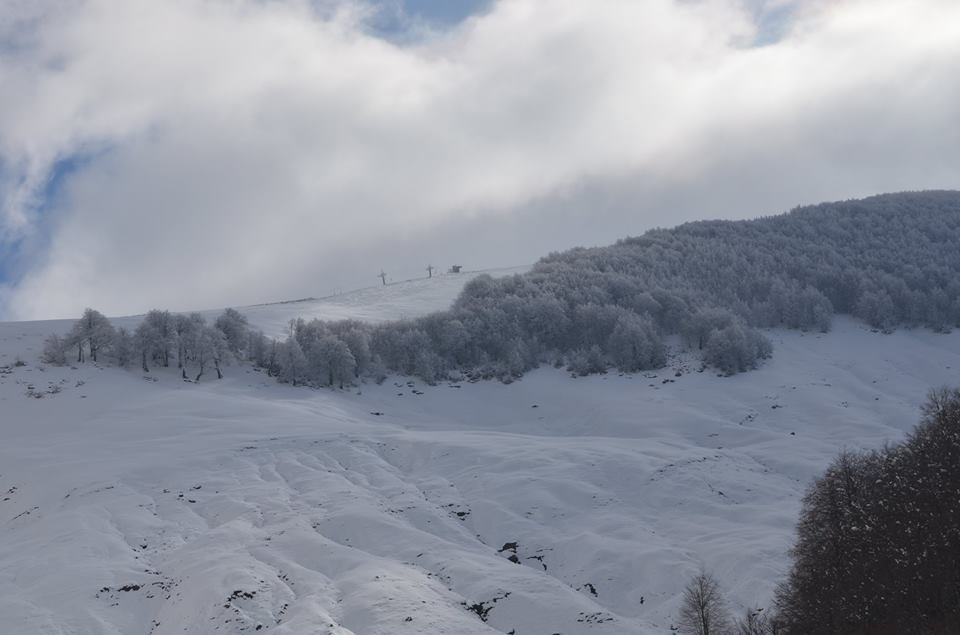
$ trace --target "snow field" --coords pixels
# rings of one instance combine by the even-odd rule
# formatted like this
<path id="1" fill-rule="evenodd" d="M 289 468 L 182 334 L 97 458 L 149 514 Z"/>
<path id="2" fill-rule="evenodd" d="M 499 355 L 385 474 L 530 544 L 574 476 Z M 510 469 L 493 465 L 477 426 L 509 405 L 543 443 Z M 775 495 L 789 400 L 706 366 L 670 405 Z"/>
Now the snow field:
<path id="1" fill-rule="evenodd" d="M 0 505 L 0 631 L 22 633 L 318 633 L 368 635 L 414 633 L 619 634 L 668 632 L 685 582 L 703 565 L 717 573 L 734 609 L 765 605 L 786 568 L 799 502 L 806 486 L 842 448 L 874 447 L 899 438 L 916 423 L 927 389 L 958 382 L 960 336 L 907 330 L 885 336 L 841 317 L 829 335 L 771 330 L 776 355 L 760 371 L 720 378 L 678 350 L 667 368 L 655 373 L 571 378 L 561 370 L 543 368 L 510 385 L 491 382 L 429 385 L 396 377 L 343 392 L 286 387 L 246 366 L 229 367 L 224 381 L 184 384 L 173 370 L 149 374 L 87 364 L 72 368 L 41 367 L 36 360 L 44 337 L 69 322 L 0 323 Z M 339 299 L 343 312 L 369 319 L 390 304 L 412 311 L 422 297 L 450 300 L 459 288 L 437 279 Z M 268 332 L 298 314 L 298 302 L 243 312 Z M 318 300 L 310 315 L 333 316 Z"/>

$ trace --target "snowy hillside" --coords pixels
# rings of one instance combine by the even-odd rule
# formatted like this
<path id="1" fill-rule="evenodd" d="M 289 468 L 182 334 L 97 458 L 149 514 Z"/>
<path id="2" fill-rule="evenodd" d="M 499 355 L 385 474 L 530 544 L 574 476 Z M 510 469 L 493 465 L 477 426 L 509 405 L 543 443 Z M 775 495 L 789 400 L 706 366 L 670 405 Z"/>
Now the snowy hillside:
<path id="1" fill-rule="evenodd" d="M 45 369 L 36 361 L 44 337 L 67 322 L 0 323 L 0 631 L 20 633 L 318 633 L 358 635 L 512 633 L 516 635 L 665 633 L 669 631 L 684 583 L 703 565 L 717 573 L 736 609 L 765 604 L 784 571 L 800 498 L 806 485 L 842 447 L 875 447 L 910 430 L 929 387 L 960 383 L 960 333 L 941 335 L 921 330 L 882 335 L 851 319 L 837 318 L 830 335 L 768 330 L 777 355 L 756 372 L 721 379 L 675 350 L 667 367 L 657 372 L 572 379 L 562 370 L 541 369 L 510 385 L 492 382 L 428 385 L 396 378 L 346 392 L 285 387 L 246 366 L 228 368 L 225 380 L 184 384 L 174 371 L 144 373 L 90 365 Z M 467 278 L 443 276 L 323 299 L 243 309 L 252 323 L 275 335 L 295 316 L 386 320 L 426 312 L 448 305 Z"/>
<path id="2" fill-rule="evenodd" d="M 528 266 L 475 271 L 464 271 L 458 274 L 438 273 L 432 277 L 389 283 L 385 286 L 376 286 L 326 297 L 244 307 L 242 311 L 254 326 L 261 329 L 270 337 L 286 335 L 289 319 L 300 317 L 308 321 L 315 318 L 325 320 L 355 319 L 374 322 L 412 318 L 448 308 L 465 284 L 478 275 L 484 273 L 495 277 L 523 273 L 529 270 Z M 208 318 L 214 318 L 221 310 L 204 312 Z"/>

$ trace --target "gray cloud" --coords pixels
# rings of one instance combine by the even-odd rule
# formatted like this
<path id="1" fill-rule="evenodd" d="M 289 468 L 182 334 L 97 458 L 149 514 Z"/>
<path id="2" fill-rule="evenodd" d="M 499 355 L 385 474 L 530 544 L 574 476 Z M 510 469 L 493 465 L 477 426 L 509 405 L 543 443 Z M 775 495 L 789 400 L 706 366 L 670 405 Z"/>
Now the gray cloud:
<path id="1" fill-rule="evenodd" d="M 418 274 L 427 261 L 485 266 L 529 263 L 546 250 L 605 242 L 649 228 L 704 217 L 745 217 L 782 210 L 796 204 L 904 189 L 960 186 L 960 7 L 952 0 L 846 0 L 807 2 L 567 0 L 508 0 L 444 33 L 421 33 L 417 42 L 400 45 L 371 35 L 368 4 L 300 2 L 41 0 L 0 8 L 0 34 L 16 25 L 17 45 L 0 52 L 0 88 L 17 99 L 0 101 L 0 164 L 3 169 L 0 241 L 39 235 L 23 277 L 0 293 L 9 317 L 69 316 L 88 304 L 111 313 L 139 312 L 155 305 L 183 309 L 282 299 L 369 284 L 382 266 L 401 277 Z M 97 153 L 63 180 L 61 194 L 38 211 L 37 200 L 56 161 L 84 152 Z M 782 21 L 773 42 L 754 47 L 771 15 Z"/>

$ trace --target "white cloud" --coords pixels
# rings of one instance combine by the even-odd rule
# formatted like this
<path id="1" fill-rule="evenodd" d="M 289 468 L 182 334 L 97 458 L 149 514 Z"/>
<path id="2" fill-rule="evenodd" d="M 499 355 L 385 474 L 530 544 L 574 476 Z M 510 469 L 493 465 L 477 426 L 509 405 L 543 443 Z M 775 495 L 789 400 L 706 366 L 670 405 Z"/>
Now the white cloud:
<path id="1" fill-rule="evenodd" d="M 17 32 L 16 45 L 0 51 L 0 93 L 16 97 L 0 100 L 0 165 L 4 170 L 0 239 L 42 233 L 23 278 L 8 290 L 10 317 L 68 316 L 87 304 L 115 314 L 160 306 L 196 308 L 299 296 L 370 281 L 381 266 L 417 271 L 422 261 L 468 252 L 504 264 L 536 258 L 539 249 L 606 240 L 651 226 L 707 215 L 745 216 L 816 200 L 909 188 L 958 187 L 960 179 L 960 6 L 952 0 L 846 0 L 794 3 L 789 24 L 775 43 L 755 48 L 757 4 L 727 0 L 552 0 L 504 0 L 450 32 L 427 35 L 415 44 L 399 46 L 369 34 L 367 5 L 286 0 L 39 0 L 0 7 L 0 33 Z M 34 204 L 56 160 L 89 151 L 98 153 L 65 179 L 60 197 L 38 217 Z M 519 234 L 499 247 L 491 216 Z M 778 0 L 764 3 L 759 12 L 784 8 Z M 453 236 L 481 244 L 452 246 Z"/>

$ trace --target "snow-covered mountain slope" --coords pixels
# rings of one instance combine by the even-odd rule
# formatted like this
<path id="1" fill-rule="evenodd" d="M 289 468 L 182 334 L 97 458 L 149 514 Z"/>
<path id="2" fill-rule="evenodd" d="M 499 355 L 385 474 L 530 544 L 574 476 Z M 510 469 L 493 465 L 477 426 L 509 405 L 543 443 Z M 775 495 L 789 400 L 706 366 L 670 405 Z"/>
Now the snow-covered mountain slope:
<path id="1" fill-rule="evenodd" d="M 679 352 L 659 373 L 571 378 L 561 370 L 542 369 L 509 386 L 491 382 L 426 386 L 398 378 L 344 392 L 286 387 L 247 367 L 231 367 L 224 380 L 184 384 L 173 372 L 144 374 L 88 364 L 72 368 L 44 368 L 35 361 L 44 336 L 67 323 L 0 323 L 0 523 L 0 633 L 327 633 L 343 635 L 514 633 L 518 635 L 663 633 L 672 625 L 683 584 L 702 565 L 716 572 L 736 608 L 766 603 L 785 567 L 800 498 L 806 485 L 841 448 L 876 447 L 911 428 L 928 388 L 960 382 L 960 336 L 909 330 L 883 336 L 845 318 L 827 335 L 771 330 L 777 354 L 760 371 L 718 378 Z M 336 317 L 388 318 L 410 306 L 397 285 L 346 303 Z M 296 303 L 249 311 L 253 323 L 268 329 L 300 314 Z M 423 285 L 423 296 L 444 303 L 443 278 Z"/>
<path id="2" fill-rule="evenodd" d="M 468 282 L 482 273 L 496 277 L 525 273 L 531 267 L 527 265 L 514 267 L 469 271 L 463 271 L 457 274 L 437 272 L 432 278 L 410 279 L 321 297 L 237 307 L 248 319 L 251 327 L 261 330 L 269 337 L 286 338 L 290 320 L 300 318 L 308 321 L 316 318 L 329 321 L 353 319 L 374 323 L 414 318 L 449 308 Z M 38 329 L 46 334 L 54 333 L 65 334 L 71 326 L 74 320 L 61 319 L 19 323 L 0 323 L 8 332 L 8 337 L 16 339 L 17 324 L 24 324 L 25 332 L 34 333 Z M 142 319 L 142 315 L 110 318 L 114 326 L 135 329 Z M 220 308 L 197 311 L 211 323 L 224 311 Z M 0 349 L 0 364 L 4 363 L 4 355 L 10 358 L 16 356 L 12 348 Z"/>
<path id="3" fill-rule="evenodd" d="M 453 301 L 467 282 L 480 274 L 488 274 L 495 277 L 524 273 L 529 270 L 529 266 L 473 271 L 464 271 L 457 274 L 436 272 L 432 278 L 423 278 L 389 283 L 385 286 L 375 286 L 325 297 L 245 307 L 240 309 L 254 325 L 263 330 L 269 336 L 285 336 L 290 318 L 301 317 L 308 321 L 315 318 L 326 320 L 357 319 L 372 322 L 406 319 L 449 308 Z M 218 310 L 203 312 L 211 319 L 220 314 Z"/>

